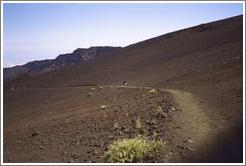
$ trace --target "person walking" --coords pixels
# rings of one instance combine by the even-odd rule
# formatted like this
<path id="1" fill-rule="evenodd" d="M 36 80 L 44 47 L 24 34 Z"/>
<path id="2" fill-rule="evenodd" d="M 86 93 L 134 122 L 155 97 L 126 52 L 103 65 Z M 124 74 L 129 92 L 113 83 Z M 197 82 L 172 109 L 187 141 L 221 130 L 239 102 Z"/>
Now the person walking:
<path id="1" fill-rule="evenodd" d="M 123 86 L 126 86 L 127 85 L 125 80 L 124 82 L 123 80 Z"/>

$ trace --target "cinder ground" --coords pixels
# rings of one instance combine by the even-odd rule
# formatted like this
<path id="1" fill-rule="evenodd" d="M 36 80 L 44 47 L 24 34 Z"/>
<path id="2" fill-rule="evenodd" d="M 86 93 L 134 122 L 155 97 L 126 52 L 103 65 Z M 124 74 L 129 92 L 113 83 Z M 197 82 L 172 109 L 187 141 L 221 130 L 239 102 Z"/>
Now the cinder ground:
<path id="1" fill-rule="evenodd" d="M 194 27 L 168 34 L 125 47 L 119 55 L 111 55 L 98 58 L 72 67 L 38 76 L 24 76 L 14 81 L 4 85 L 4 148 L 4 162 L 103 162 L 101 157 L 110 143 L 120 138 L 133 137 L 137 134 L 134 125 L 135 119 L 140 118 L 143 128 L 142 134 L 150 138 L 154 136 L 167 142 L 166 154 L 158 157 L 151 162 L 242 162 L 243 150 L 243 17 L 239 16 L 224 20 Z M 153 87 L 157 90 L 156 94 L 147 93 L 149 89 L 142 87 Z M 114 85 L 122 85 L 123 80 L 127 81 L 129 86 L 121 88 Z M 103 85 L 102 87 L 96 86 L 79 86 L 82 85 Z M 117 120 L 119 128 L 113 129 Z M 100 105 L 107 105 L 106 109 L 101 109 Z"/>

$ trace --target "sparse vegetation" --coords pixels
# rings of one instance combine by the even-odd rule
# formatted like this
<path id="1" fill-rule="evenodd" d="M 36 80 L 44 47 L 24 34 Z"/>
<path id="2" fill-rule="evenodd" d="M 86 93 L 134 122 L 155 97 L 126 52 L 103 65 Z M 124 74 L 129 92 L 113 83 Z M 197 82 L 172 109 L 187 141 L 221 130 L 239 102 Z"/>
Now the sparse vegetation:
<path id="1" fill-rule="evenodd" d="M 88 93 L 88 97 L 94 96 L 93 95 L 93 94 L 96 89 L 97 88 L 92 87 L 91 89 L 90 87 L 90 92 Z"/>
<path id="2" fill-rule="evenodd" d="M 108 117 L 107 116 L 105 112 L 103 111 L 102 110 L 104 118 Z"/>
<path id="3" fill-rule="evenodd" d="M 115 130 L 119 128 L 119 124 L 117 120 L 116 121 L 114 124 L 113 129 Z"/>
<path id="4" fill-rule="evenodd" d="M 100 108 L 102 109 L 106 109 L 107 107 L 107 105 L 101 105 Z"/>
<path id="5" fill-rule="evenodd" d="M 162 112 L 163 111 L 161 106 L 157 106 L 156 111 L 158 112 Z"/>
<path id="6" fill-rule="evenodd" d="M 153 138 L 155 139 L 157 135 L 157 132 L 155 130 L 153 133 Z"/>
<path id="7" fill-rule="evenodd" d="M 97 90 L 93 87 L 89 89 L 92 91 L 94 91 Z"/>
<path id="8" fill-rule="evenodd" d="M 92 94 L 94 93 L 90 92 L 88 93 L 88 97 L 90 97 L 94 95 Z"/>
<path id="9" fill-rule="evenodd" d="M 148 93 L 153 94 L 157 93 L 156 92 L 156 89 L 152 88 L 154 89 L 149 90 Z"/>
<path id="10" fill-rule="evenodd" d="M 129 115 L 128 111 L 126 114 L 126 117 L 130 116 Z"/>
<path id="11" fill-rule="evenodd" d="M 140 118 L 137 118 L 136 122 L 135 120 L 135 127 L 138 131 L 139 130 L 143 127 L 142 126 Z"/>
<path id="12" fill-rule="evenodd" d="M 40 162 L 44 163 L 51 162 L 91 163 L 116 162 L 142 162 L 152 165 L 160 163 L 206 162 L 239 163 L 243 161 L 242 121 L 243 105 L 243 46 L 243 15 L 208 24 L 211 28 L 198 34 L 194 27 L 176 32 L 161 36 L 134 44 L 126 48 L 105 46 L 93 47 L 87 49 L 79 48 L 68 54 L 64 52 L 53 60 L 36 61 L 15 67 L 3 68 L 3 77 L 10 75 L 12 78 L 3 79 L 3 111 L 4 116 L 3 149 L 3 163 L 10 163 L 29 162 L 35 163 Z M 155 146 L 160 139 L 168 143 L 163 146 Z M 102 29 L 98 28 L 98 34 L 103 34 Z M 175 23 L 181 20 L 169 18 Z M 99 22 L 108 23 L 104 18 Z M 129 85 L 124 87 L 124 79 Z M 88 21 L 94 18 L 88 17 Z M 149 148 L 153 145 L 157 148 Z M 122 143 L 124 138 L 126 143 Z"/>
<path id="13" fill-rule="evenodd" d="M 107 162 L 118 163 L 141 162 L 142 162 L 147 159 L 156 156 L 161 153 L 164 152 L 164 148 L 165 142 L 161 141 L 149 141 L 144 138 L 134 138 L 132 139 L 127 139 L 119 140 L 115 142 L 109 146 L 109 150 L 105 153 L 105 159 Z"/>

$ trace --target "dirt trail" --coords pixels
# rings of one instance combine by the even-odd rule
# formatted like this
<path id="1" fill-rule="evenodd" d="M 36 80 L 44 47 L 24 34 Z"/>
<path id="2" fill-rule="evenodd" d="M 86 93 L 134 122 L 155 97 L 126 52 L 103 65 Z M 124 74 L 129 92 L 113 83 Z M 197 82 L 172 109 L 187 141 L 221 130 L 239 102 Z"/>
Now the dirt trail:
<path id="1" fill-rule="evenodd" d="M 182 126 L 182 132 L 176 134 L 181 134 L 185 133 L 186 136 L 189 132 L 189 134 L 196 137 L 192 138 L 198 140 L 202 142 L 211 131 L 211 127 L 209 123 L 210 120 L 201 108 L 196 100 L 191 93 L 190 93 L 183 91 L 171 89 L 159 89 L 162 91 L 171 93 L 173 97 L 175 102 L 179 108 L 183 110 L 183 111 L 178 114 L 174 114 L 174 118 L 176 123 L 178 123 Z M 128 89 L 154 89 L 151 87 L 129 86 L 124 87 L 125 86 L 109 85 L 77 85 L 79 86 L 63 87 L 53 87 L 31 88 L 26 88 L 29 89 L 47 89 L 68 88 L 73 88 L 88 87 L 92 87 L 99 86 L 111 88 L 123 87 Z M 183 135 L 179 135 L 178 137 L 183 137 Z"/>
<path id="2" fill-rule="evenodd" d="M 204 109 L 208 109 L 200 105 L 196 99 L 192 94 L 184 91 L 169 89 L 156 89 L 161 91 L 170 93 L 172 96 L 177 109 L 182 111 L 176 111 L 172 115 L 173 121 L 168 128 L 169 131 L 165 131 L 168 133 L 171 133 L 167 141 L 168 148 L 168 153 L 166 158 L 167 162 L 204 162 L 209 161 L 210 156 L 209 152 L 213 152 L 214 144 L 213 146 L 214 138 L 218 129 L 211 126 L 212 119 L 206 114 Z M 123 88 L 130 89 L 154 89 L 151 87 L 127 86 Z M 122 87 L 124 86 L 106 85 L 95 85 L 99 87 L 115 88 Z M 68 88 L 89 87 L 96 87 L 92 85 L 79 85 L 81 86 L 65 87 Z M 52 87 L 37 88 L 40 89 L 53 89 Z M 59 88 L 63 88 L 61 87 L 55 87 L 54 89 Z M 30 89 L 35 89 L 34 87 Z"/>
<path id="3" fill-rule="evenodd" d="M 183 162 L 185 161 L 200 162 L 208 160 L 209 154 L 203 152 L 210 150 L 211 146 L 208 145 L 212 142 L 214 133 L 216 133 L 215 129 L 213 129 L 210 123 L 210 118 L 206 115 L 201 107 L 197 101 L 193 96 L 193 95 L 187 92 L 183 91 L 167 89 L 163 89 L 163 91 L 167 91 L 171 93 L 174 99 L 174 101 L 177 105 L 182 110 L 180 113 L 172 115 L 175 122 L 176 123 L 172 123 L 176 125 L 180 128 L 176 132 L 176 137 L 173 139 L 174 145 L 180 145 L 180 148 L 184 148 L 188 149 L 191 153 L 185 153 L 180 155 L 183 156 L 179 159 L 175 158 L 175 161 L 181 160 Z M 169 160 L 173 161 L 172 154 Z M 174 126 L 170 128 L 176 128 Z M 174 156 L 177 157 L 177 155 Z"/>

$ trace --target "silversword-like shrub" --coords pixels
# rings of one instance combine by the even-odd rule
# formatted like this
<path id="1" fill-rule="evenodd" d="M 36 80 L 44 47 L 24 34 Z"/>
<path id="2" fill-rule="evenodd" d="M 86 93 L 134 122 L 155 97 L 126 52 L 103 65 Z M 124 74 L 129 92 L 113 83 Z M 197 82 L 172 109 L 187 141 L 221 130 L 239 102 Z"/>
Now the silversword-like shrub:
<path id="1" fill-rule="evenodd" d="M 142 162 L 146 159 L 151 156 L 152 157 L 159 154 L 159 153 L 163 152 L 164 148 L 165 142 L 161 141 L 150 141 L 143 138 L 136 138 L 132 139 L 127 139 L 119 140 L 110 145 L 108 150 L 105 154 L 105 158 L 107 162 L 118 163 L 137 162 Z"/>

